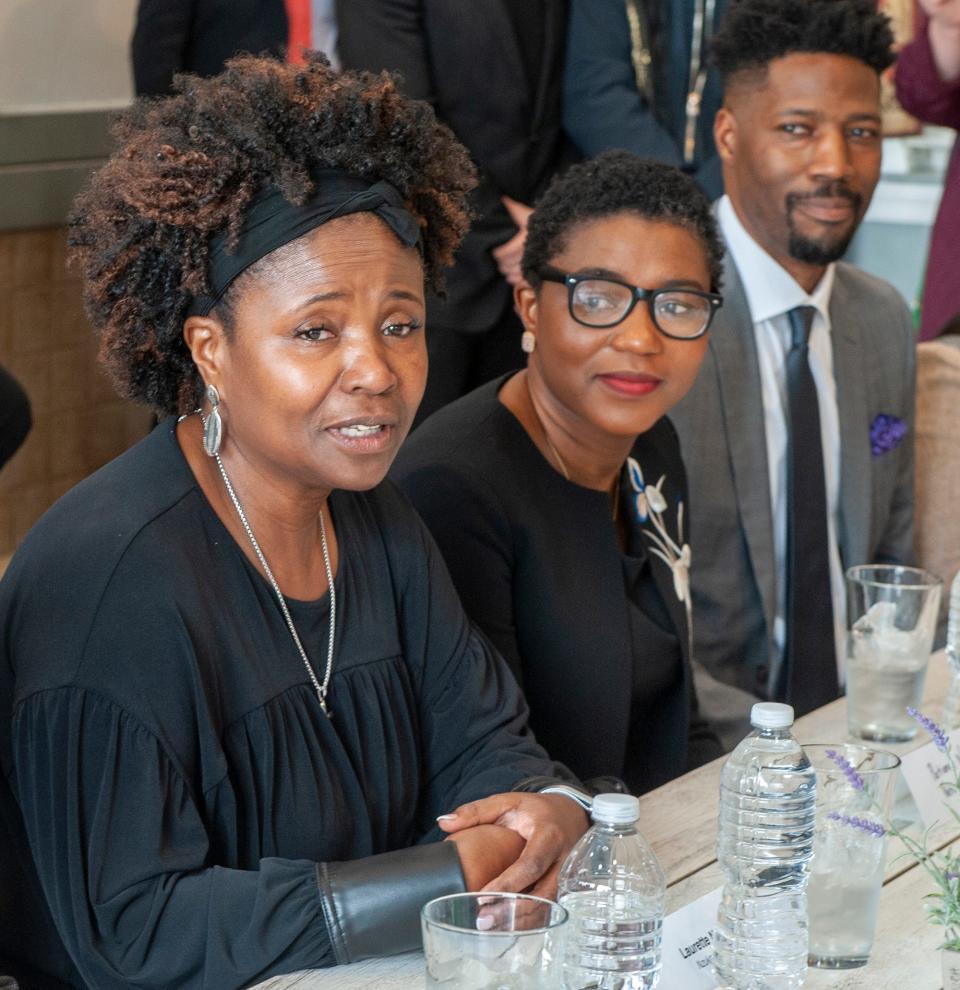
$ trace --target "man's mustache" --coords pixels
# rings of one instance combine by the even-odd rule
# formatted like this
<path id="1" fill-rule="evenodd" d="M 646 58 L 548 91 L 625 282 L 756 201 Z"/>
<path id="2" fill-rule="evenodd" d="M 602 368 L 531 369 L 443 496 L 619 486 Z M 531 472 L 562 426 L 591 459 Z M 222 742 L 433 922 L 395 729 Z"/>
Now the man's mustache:
<path id="1" fill-rule="evenodd" d="M 787 208 L 791 210 L 804 201 L 819 199 L 836 199 L 841 198 L 849 200 L 857 213 L 860 209 L 863 201 L 862 195 L 853 191 L 844 183 L 839 181 L 823 185 L 813 191 L 806 193 L 789 193 L 786 198 Z"/>

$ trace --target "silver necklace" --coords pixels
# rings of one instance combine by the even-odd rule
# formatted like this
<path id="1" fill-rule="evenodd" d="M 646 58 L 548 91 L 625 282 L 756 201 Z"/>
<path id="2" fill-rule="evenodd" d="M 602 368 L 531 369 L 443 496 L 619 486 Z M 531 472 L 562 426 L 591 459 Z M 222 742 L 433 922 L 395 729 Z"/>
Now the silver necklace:
<path id="1" fill-rule="evenodd" d="M 293 641 L 312 682 L 322 710 L 328 718 L 332 718 L 332 713 L 328 708 L 326 700 L 332 671 L 336 620 L 336 594 L 326 534 L 323 508 L 319 514 L 322 551 L 330 598 L 330 615 L 327 657 L 323 683 L 319 681 L 305 651 L 280 588 L 252 530 L 238 497 L 224 467 L 221 457 L 217 452 L 215 459 L 226 488 L 252 547 L 274 591 Z M 206 425 L 206 418 L 201 411 L 201 420 Z"/>

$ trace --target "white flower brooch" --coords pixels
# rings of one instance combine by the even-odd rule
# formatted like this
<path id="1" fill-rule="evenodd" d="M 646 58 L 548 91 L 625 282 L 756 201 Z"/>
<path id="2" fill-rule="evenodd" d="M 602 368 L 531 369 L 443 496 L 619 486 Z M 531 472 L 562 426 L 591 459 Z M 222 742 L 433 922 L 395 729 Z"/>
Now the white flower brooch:
<path id="1" fill-rule="evenodd" d="M 683 539 L 683 501 L 678 501 L 677 518 L 677 540 L 671 538 L 662 517 L 669 507 L 662 492 L 665 476 L 661 476 L 656 485 L 645 484 L 641 466 L 635 458 L 627 457 L 628 478 L 635 494 L 634 507 L 643 534 L 651 543 L 650 551 L 666 563 L 672 573 L 675 592 L 680 602 L 685 606 L 688 630 L 692 643 L 692 614 L 690 590 L 691 547 Z"/>

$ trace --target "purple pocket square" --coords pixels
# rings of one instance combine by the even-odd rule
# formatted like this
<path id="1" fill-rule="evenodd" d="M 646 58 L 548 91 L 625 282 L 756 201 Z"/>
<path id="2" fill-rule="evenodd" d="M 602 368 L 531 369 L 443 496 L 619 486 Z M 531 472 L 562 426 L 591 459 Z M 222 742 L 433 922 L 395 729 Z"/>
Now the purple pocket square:
<path id="1" fill-rule="evenodd" d="M 874 419 L 870 428 L 871 451 L 874 457 L 878 457 L 896 448 L 904 438 L 908 430 L 907 424 L 898 417 L 887 414 L 878 414 Z"/>

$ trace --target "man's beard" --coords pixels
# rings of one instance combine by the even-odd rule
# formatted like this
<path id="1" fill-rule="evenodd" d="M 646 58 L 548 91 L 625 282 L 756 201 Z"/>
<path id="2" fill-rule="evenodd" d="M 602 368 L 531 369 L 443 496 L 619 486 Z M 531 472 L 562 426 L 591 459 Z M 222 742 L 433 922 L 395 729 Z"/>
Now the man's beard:
<path id="1" fill-rule="evenodd" d="M 786 216 L 789 235 L 788 246 L 789 255 L 796 260 L 809 264 L 824 266 L 836 261 L 844 255 L 858 228 L 862 204 L 862 196 L 850 190 L 842 183 L 830 183 L 808 194 L 791 193 L 786 196 Z M 816 240 L 801 233 L 794 224 L 793 214 L 797 205 L 804 200 L 845 198 L 851 202 L 856 219 L 847 233 L 834 240 Z"/>

